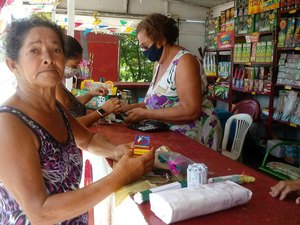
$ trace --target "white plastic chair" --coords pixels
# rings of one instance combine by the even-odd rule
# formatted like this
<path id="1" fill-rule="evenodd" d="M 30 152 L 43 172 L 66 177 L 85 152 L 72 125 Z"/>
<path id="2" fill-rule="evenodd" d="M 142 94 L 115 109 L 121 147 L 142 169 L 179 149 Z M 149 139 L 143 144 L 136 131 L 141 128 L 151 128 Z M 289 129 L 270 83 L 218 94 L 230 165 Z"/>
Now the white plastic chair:
<path id="1" fill-rule="evenodd" d="M 248 114 L 242 113 L 233 115 L 226 121 L 222 143 L 221 153 L 226 156 L 234 160 L 240 160 L 245 138 L 248 131 L 253 121 L 252 117 Z M 233 141 L 231 149 L 227 149 L 229 138 L 230 131 L 234 121 L 235 121 L 235 132 Z"/>

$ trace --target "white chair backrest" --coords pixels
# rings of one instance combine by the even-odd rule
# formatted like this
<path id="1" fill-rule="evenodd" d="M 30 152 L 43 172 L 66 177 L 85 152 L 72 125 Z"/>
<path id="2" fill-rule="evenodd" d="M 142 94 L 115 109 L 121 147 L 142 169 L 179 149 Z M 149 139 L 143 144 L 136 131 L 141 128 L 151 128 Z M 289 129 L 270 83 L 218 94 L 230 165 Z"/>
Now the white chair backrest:
<path id="1" fill-rule="evenodd" d="M 221 153 L 226 156 L 232 158 L 233 160 L 237 160 L 240 158 L 246 135 L 253 121 L 252 117 L 248 114 L 242 113 L 238 114 L 236 114 L 231 116 L 226 122 L 223 136 Z M 235 125 L 236 125 L 235 129 L 235 133 L 231 149 L 227 149 L 227 146 L 229 138 L 230 131 L 233 124 L 233 121 L 235 121 Z"/>

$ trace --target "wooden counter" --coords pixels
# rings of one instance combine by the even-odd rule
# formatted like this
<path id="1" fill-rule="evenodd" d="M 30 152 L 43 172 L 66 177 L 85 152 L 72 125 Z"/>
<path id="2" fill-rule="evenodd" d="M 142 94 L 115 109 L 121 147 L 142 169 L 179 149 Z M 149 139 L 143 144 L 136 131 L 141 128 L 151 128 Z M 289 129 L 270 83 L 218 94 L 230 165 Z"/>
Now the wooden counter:
<path id="1" fill-rule="evenodd" d="M 214 174 L 212 176 L 219 176 L 244 173 L 257 179 L 254 183 L 246 184 L 242 185 L 253 192 L 252 198 L 247 204 L 219 212 L 194 218 L 179 222 L 173 224 L 180 225 L 300 225 L 300 217 L 298 214 L 300 211 L 300 206 L 295 204 L 295 198 L 288 199 L 283 201 L 273 198 L 269 194 L 270 187 L 277 183 L 277 181 L 265 175 L 238 162 L 232 160 L 180 134 L 169 131 L 165 132 L 150 133 L 152 143 L 157 147 L 165 145 L 169 146 L 172 150 L 180 153 L 198 162 L 205 163 L 208 167 L 209 172 Z M 127 128 L 123 124 L 101 125 L 89 129 L 94 132 L 99 132 L 115 144 L 119 144 L 133 141 L 136 131 Z M 164 223 L 151 212 L 149 203 L 145 203 L 137 206 L 144 217 L 147 224 L 154 225 L 163 225 Z M 131 224 L 123 224 L 126 225 L 133 225 Z"/>

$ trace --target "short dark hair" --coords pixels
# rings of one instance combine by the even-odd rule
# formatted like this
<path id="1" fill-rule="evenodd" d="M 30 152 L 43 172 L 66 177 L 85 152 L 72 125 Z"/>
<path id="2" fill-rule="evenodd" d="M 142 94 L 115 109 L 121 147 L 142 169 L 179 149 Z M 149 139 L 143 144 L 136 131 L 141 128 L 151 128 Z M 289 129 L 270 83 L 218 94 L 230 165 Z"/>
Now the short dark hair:
<path id="1" fill-rule="evenodd" d="M 179 34 L 179 30 L 176 22 L 174 19 L 161 14 L 156 13 L 146 16 L 138 25 L 136 31 L 138 34 L 141 30 L 145 30 L 148 37 L 149 35 L 150 39 L 155 42 L 162 41 L 164 37 L 168 43 L 172 45 L 176 42 L 177 39 Z"/>
<path id="2" fill-rule="evenodd" d="M 66 59 L 72 59 L 77 58 L 83 54 L 83 49 L 80 43 L 74 38 L 72 36 L 66 35 L 65 44 L 65 55 Z"/>
<path id="3" fill-rule="evenodd" d="M 45 27 L 49 28 L 55 32 L 58 36 L 60 40 L 62 49 L 64 49 L 65 42 L 64 39 L 64 32 L 62 28 L 50 20 L 34 16 L 36 17 L 27 18 L 14 21 L 8 26 L 5 43 L 6 47 L 6 56 L 14 60 L 14 61 L 18 61 L 19 57 L 19 52 L 23 44 L 24 40 L 26 36 L 30 30 L 36 27 Z"/>

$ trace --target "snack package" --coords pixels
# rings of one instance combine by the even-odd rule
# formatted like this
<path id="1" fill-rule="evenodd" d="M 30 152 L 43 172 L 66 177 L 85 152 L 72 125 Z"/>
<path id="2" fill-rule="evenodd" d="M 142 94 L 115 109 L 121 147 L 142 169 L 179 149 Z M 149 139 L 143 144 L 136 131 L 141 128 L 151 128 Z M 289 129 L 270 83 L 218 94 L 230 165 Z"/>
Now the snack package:
<path id="1" fill-rule="evenodd" d="M 289 121 L 291 116 L 292 115 L 294 110 L 296 106 L 296 101 L 298 96 L 298 92 L 294 91 L 289 91 L 287 95 L 285 96 L 284 101 L 284 107 L 282 116 L 281 120 L 284 121 Z"/>
<path id="2" fill-rule="evenodd" d="M 189 158 L 186 157 L 179 153 L 173 152 L 162 152 L 158 154 L 158 158 L 161 163 L 167 163 L 169 166 L 172 173 L 172 174 L 177 175 L 185 175 L 187 172 L 187 168 L 189 164 L 191 164 L 195 163 L 194 161 Z"/>
<path id="3" fill-rule="evenodd" d="M 300 45 L 300 17 L 298 17 L 296 18 L 295 29 L 293 43 L 294 47 L 299 47 Z"/>
<path id="4" fill-rule="evenodd" d="M 278 45 L 276 46 L 280 47 L 284 47 L 285 45 L 286 38 L 287 26 L 287 18 L 281 18 L 279 24 L 280 32 L 279 30 L 278 37 Z"/>
<path id="5" fill-rule="evenodd" d="M 298 97 L 297 100 L 295 109 L 292 115 L 291 114 L 290 122 L 294 123 L 298 125 L 300 125 L 300 97 Z"/>
<path id="6" fill-rule="evenodd" d="M 279 95 L 278 104 L 273 115 L 273 119 L 277 120 L 281 120 L 282 115 L 284 108 L 284 100 L 286 93 L 286 91 L 285 90 L 281 90 L 280 92 L 279 90 Z"/>
<path id="7" fill-rule="evenodd" d="M 286 36 L 285 47 L 293 47 L 293 39 L 294 35 L 295 23 L 295 19 L 293 16 L 292 18 L 288 18 L 287 23 L 287 29 Z"/>

